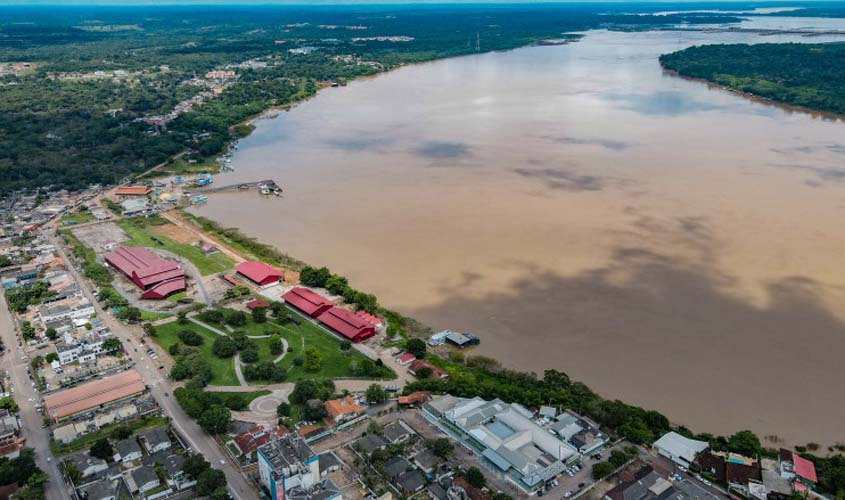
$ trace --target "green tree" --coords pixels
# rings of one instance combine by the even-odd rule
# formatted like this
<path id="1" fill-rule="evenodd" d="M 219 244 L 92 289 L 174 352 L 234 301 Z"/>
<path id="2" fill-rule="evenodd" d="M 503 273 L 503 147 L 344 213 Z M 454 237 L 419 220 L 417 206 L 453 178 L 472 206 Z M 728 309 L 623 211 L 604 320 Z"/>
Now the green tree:
<path id="1" fill-rule="evenodd" d="M 344 291 L 348 286 L 348 282 L 346 278 L 341 276 L 336 275 L 332 275 L 325 283 L 325 288 L 331 293 L 335 295 L 342 295 Z"/>
<path id="2" fill-rule="evenodd" d="M 203 428 L 204 431 L 210 434 L 221 434 L 225 432 L 231 421 L 231 414 L 229 409 L 224 406 L 218 404 L 214 404 L 204 411 L 198 420 L 199 425 Z"/>
<path id="3" fill-rule="evenodd" d="M 283 354 L 284 350 L 284 345 L 280 336 L 278 335 L 273 335 L 270 340 L 269 345 L 270 352 L 275 355 Z"/>
<path id="4" fill-rule="evenodd" d="M 352 345 L 350 341 L 343 340 L 340 344 L 340 350 L 343 351 L 348 351 L 351 349 Z"/>
<path id="5" fill-rule="evenodd" d="M 285 402 L 281 402 L 277 407 L 277 416 L 282 417 L 289 417 L 291 409 L 290 404 Z"/>
<path id="6" fill-rule="evenodd" d="M 415 373 L 416 377 L 420 379 L 426 379 L 430 378 L 433 373 L 433 371 L 430 367 L 424 366 L 419 368 L 415 371 Z"/>
<path id="7" fill-rule="evenodd" d="M 486 487 L 486 478 L 483 474 L 481 470 L 474 466 L 471 467 L 466 470 L 466 479 L 469 484 L 473 487 L 479 489 Z"/>
<path id="8" fill-rule="evenodd" d="M 258 361 L 259 357 L 258 351 L 255 347 L 251 346 L 241 351 L 240 358 L 243 362 L 248 363 L 253 363 Z"/>
<path id="9" fill-rule="evenodd" d="M 226 482 L 225 474 L 219 470 L 209 468 L 198 475 L 197 482 L 194 488 L 197 495 L 201 497 L 204 496 L 209 496 L 220 488 L 225 488 Z"/>
<path id="10" fill-rule="evenodd" d="M 108 337 L 103 343 L 102 348 L 107 352 L 114 352 L 122 349 L 122 343 L 118 338 L 114 337 Z"/>
<path id="11" fill-rule="evenodd" d="M 312 372 L 316 372 L 320 370 L 321 363 L 321 359 L 320 352 L 314 348 L 310 348 L 305 351 L 304 365 L 303 366 L 306 371 Z"/>
<path id="12" fill-rule="evenodd" d="M 237 351 L 236 342 L 227 336 L 217 336 L 212 345 L 212 352 L 217 356 L 221 358 L 228 358 L 233 356 Z"/>
<path id="13" fill-rule="evenodd" d="M 385 402 L 388 398 L 387 393 L 381 385 L 376 384 L 372 384 L 366 389 L 365 395 L 367 402 L 373 404 L 377 404 Z"/>
<path id="14" fill-rule="evenodd" d="M 115 427 L 110 431 L 109 436 L 113 439 L 117 440 L 121 440 L 129 438 L 133 434 L 132 428 L 126 425 L 120 425 Z"/>
<path id="15" fill-rule="evenodd" d="M 183 463 L 182 471 L 192 478 L 197 479 L 202 473 L 210 468 L 209 462 L 200 454 L 194 454 L 186 457 Z"/>
<path id="16" fill-rule="evenodd" d="M 53 340 L 54 340 L 58 337 L 58 333 L 55 328 L 51 327 L 48 327 L 45 331 L 45 335 L 48 339 Z"/>
<path id="17" fill-rule="evenodd" d="M 155 337 L 156 335 L 156 330 L 154 325 L 153 325 L 149 322 L 145 322 L 143 325 L 143 329 L 146 335 L 150 336 L 151 337 Z"/>
<path id="18" fill-rule="evenodd" d="M 417 338 L 411 338 L 406 341 L 406 351 L 412 354 L 417 358 L 421 359 L 425 357 L 426 351 L 426 346 L 425 342 L 421 339 Z"/>
<path id="19" fill-rule="evenodd" d="M 54 352 L 52 352 L 47 354 L 45 360 L 49 363 L 51 363 L 58 360 L 58 354 Z"/>
<path id="20" fill-rule="evenodd" d="M 202 336 L 193 330 L 188 329 L 184 329 L 179 331 L 177 335 L 180 340 L 185 344 L 191 346 L 198 346 L 203 344 L 204 340 Z"/>
<path id="21" fill-rule="evenodd" d="M 185 325 L 189 323 L 190 322 L 185 311 L 179 311 L 177 315 L 177 322 L 180 324 Z"/>
<path id="22" fill-rule="evenodd" d="M 117 315 L 118 318 L 124 321 L 131 323 L 136 323 L 140 321 L 142 316 L 140 310 L 136 307 L 131 306 L 127 306 L 120 309 Z"/>
<path id="23" fill-rule="evenodd" d="M 608 462 L 612 464 L 616 469 L 628 461 L 628 456 L 624 453 L 618 450 L 612 450 L 609 457 Z"/>
<path id="24" fill-rule="evenodd" d="M 452 454 L 454 450 L 454 446 L 451 441 L 447 438 L 436 438 L 438 439 L 428 440 L 426 444 L 437 456 L 443 459 L 448 459 Z"/>
<path id="25" fill-rule="evenodd" d="M 594 480 L 600 480 L 612 474 L 615 469 L 613 465 L 609 462 L 603 461 L 604 462 L 599 462 L 593 465 L 592 472 L 592 476 Z"/>
<path id="26" fill-rule="evenodd" d="M 109 461 L 114 457 L 114 451 L 107 438 L 101 438 L 96 440 L 90 449 L 89 454 L 94 457 Z"/>
<path id="27" fill-rule="evenodd" d="M 267 322 L 266 308 L 262 307 L 256 307 L 251 311 L 253 322 L 258 324 Z"/>
<path id="28" fill-rule="evenodd" d="M 728 449 L 733 452 L 752 458 L 756 458 L 760 455 L 762 448 L 758 437 L 751 431 L 744 430 L 736 433 L 728 438 Z"/>

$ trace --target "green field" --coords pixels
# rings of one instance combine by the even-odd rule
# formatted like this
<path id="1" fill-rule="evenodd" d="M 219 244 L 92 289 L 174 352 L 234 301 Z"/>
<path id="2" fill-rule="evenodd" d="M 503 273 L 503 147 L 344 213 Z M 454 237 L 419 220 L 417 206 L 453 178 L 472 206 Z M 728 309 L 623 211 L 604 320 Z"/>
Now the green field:
<path id="1" fill-rule="evenodd" d="M 90 212 L 84 211 L 68 214 L 64 216 L 60 220 L 60 224 L 65 225 L 69 225 L 82 224 L 94 221 L 95 219 L 93 215 Z"/>
<path id="2" fill-rule="evenodd" d="M 195 265 L 200 273 L 204 276 L 219 273 L 231 268 L 234 264 L 232 260 L 221 253 L 206 255 L 196 246 L 176 242 L 154 231 L 154 226 L 166 225 L 170 223 L 158 218 L 149 219 L 135 218 L 115 222 L 127 235 L 131 239 L 122 243 L 128 246 L 139 246 L 162 249 L 183 257 Z M 154 241 L 152 236 L 158 239 L 161 243 Z"/>
<path id="3" fill-rule="evenodd" d="M 211 345 L 218 335 L 193 323 L 181 324 L 176 321 L 157 326 L 154 340 L 165 349 L 169 349 L 174 344 L 179 342 L 178 332 L 185 329 L 193 330 L 204 338 L 204 343 L 197 348 L 208 361 L 213 373 L 210 385 L 229 386 L 239 385 L 235 372 L 232 358 L 220 358 L 213 354 Z"/>
<path id="4" fill-rule="evenodd" d="M 247 405 L 257 398 L 266 395 L 271 394 L 271 391 L 267 390 L 258 390 L 260 391 L 246 392 L 214 392 L 214 394 L 219 395 L 223 397 L 236 396 L 241 396 L 244 400 Z"/>
<path id="5" fill-rule="evenodd" d="M 172 313 L 160 312 L 156 312 L 141 310 L 141 322 L 153 322 L 173 315 Z"/>

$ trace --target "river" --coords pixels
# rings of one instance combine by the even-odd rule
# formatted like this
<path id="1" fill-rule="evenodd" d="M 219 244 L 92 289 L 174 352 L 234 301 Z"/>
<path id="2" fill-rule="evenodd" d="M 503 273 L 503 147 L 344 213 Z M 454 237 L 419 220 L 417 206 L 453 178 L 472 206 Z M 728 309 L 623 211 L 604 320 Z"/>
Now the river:
<path id="1" fill-rule="evenodd" d="M 696 430 L 723 433 L 749 428 L 770 439 L 764 444 L 845 441 L 845 402 L 839 396 L 845 371 L 845 267 L 841 264 L 845 242 L 845 123 L 786 109 L 662 73 L 657 55 L 700 43 L 801 41 L 822 42 L 832 38 L 665 31 L 633 33 L 590 31 L 579 43 L 475 55 L 413 66 L 322 92 L 317 97 L 271 119 L 260 119 L 233 159 L 237 172 L 218 175 L 217 184 L 272 178 L 284 185 L 284 198 L 262 198 L 253 192 L 216 195 L 194 212 L 240 229 L 306 261 L 348 276 L 353 286 L 375 293 L 382 303 L 435 327 L 474 332 L 483 339 L 475 353 L 494 356 L 510 367 L 526 370 L 560 369 L 604 395 L 656 409 Z M 813 19 L 768 18 L 763 25 L 811 26 Z"/>

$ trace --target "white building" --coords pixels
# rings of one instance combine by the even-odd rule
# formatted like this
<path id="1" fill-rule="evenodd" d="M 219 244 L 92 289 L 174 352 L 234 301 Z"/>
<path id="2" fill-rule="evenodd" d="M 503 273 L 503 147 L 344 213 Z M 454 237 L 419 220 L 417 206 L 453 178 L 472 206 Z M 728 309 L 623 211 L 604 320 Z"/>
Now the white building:
<path id="1" fill-rule="evenodd" d="M 709 447 L 708 443 L 687 438 L 675 432 L 669 432 L 653 443 L 653 448 L 661 455 L 684 467 L 688 467 L 695 459 L 697 455 Z"/>

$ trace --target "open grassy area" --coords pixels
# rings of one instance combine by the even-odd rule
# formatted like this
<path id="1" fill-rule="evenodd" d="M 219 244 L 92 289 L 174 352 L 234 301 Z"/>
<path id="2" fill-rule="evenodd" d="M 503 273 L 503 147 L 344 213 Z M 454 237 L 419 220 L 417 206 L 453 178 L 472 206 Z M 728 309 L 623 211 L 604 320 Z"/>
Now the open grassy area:
<path id="1" fill-rule="evenodd" d="M 123 423 L 110 424 L 93 433 L 88 434 L 68 443 L 63 443 L 56 441 L 51 441 L 50 444 L 51 451 L 54 456 L 62 456 L 80 450 L 89 448 L 94 442 L 103 437 L 108 437 L 110 433 L 114 428 L 122 426 L 127 426 L 135 432 L 141 431 L 168 424 L 169 419 L 164 416 L 149 416 Z"/>
<path id="2" fill-rule="evenodd" d="M 74 213 L 68 214 L 64 216 L 60 220 L 60 224 L 65 225 L 70 225 L 81 224 L 94 221 L 95 219 L 91 213 L 87 211 L 82 211 Z"/>
<path id="3" fill-rule="evenodd" d="M 214 394 L 218 395 L 225 398 L 232 396 L 238 396 L 242 397 L 247 406 L 254 400 L 259 397 L 266 395 L 271 394 L 271 391 L 267 390 L 258 390 L 260 391 L 246 392 L 215 392 Z"/>
<path id="4" fill-rule="evenodd" d="M 212 353 L 212 343 L 218 335 L 194 323 L 182 324 L 175 321 L 156 327 L 156 333 L 154 340 L 165 349 L 169 349 L 174 344 L 179 342 L 178 332 L 185 329 L 193 330 L 204 338 L 204 343 L 197 348 L 208 361 L 213 373 L 210 385 L 231 386 L 239 385 L 235 372 L 232 358 L 220 358 Z"/>
<path id="5" fill-rule="evenodd" d="M 231 268 L 235 264 L 230 258 L 221 253 L 206 255 L 197 246 L 176 242 L 155 231 L 155 226 L 162 226 L 170 223 L 158 217 L 149 219 L 137 218 L 122 220 L 115 223 L 131 238 L 122 244 L 130 246 L 141 246 L 161 249 L 182 256 L 194 264 L 203 276 L 218 273 Z M 152 237 L 156 238 L 158 242 L 154 241 Z"/>
<path id="6" fill-rule="evenodd" d="M 141 310 L 141 322 L 153 322 L 173 315 L 172 313 L 160 312 L 156 312 Z"/>
<path id="7" fill-rule="evenodd" d="M 180 292 L 167 296 L 166 300 L 172 302 L 177 302 L 187 296 L 187 293 L 184 291 Z"/>

